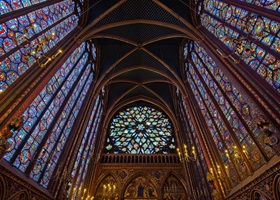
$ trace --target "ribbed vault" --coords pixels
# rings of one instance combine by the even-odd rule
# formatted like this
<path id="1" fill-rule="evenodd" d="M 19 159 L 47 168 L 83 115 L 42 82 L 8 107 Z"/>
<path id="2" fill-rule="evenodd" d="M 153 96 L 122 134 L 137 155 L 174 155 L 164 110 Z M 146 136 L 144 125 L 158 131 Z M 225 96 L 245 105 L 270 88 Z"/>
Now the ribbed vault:
<path id="1" fill-rule="evenodd" d="M 202 37 L 190 23 L 188 7 L 179 0 L 165 0 L 161 1 L 155 0 L 112 0 L 110 1 L 91 1 L 93 11 L 88 17 L 87 25 L 83 30 L 78 37 L 83 41 L 94 39 L 100 47 L 100 66 L 97 85 L 96 92 L 105 86 L 108 90 L 107 107 L 108 111 L 113 110 L 129 100 L 132 102 L 143 100 L 148 102 L 152 99 L 164 106 L 165 110 L 173 111 L 172 95 L 177 87 L 185 95 L 180 69 L 180 48 L 183 40 L 190 39 L 200 41 Z"/>

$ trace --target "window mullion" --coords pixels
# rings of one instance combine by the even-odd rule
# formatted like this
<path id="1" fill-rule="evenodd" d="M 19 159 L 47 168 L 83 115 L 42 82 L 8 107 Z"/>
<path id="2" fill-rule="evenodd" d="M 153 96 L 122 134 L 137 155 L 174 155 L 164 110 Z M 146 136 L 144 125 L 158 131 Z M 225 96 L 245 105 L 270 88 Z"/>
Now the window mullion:
<path id="1" fill-rule="evenodd" d="M 45 106 L 44 110 L 41 113 L 39 117 L 38 115 L 37 121 L 33 124 L 32 128 L 28 131 L 27 135 L 22 139 L 21 143 L 18 147 L 16 151 L 13 155 L 13 156 L 10 161 L 10 163 L 13 163 L 18 156 L 18 155 L 32 133 L 40 121 L 46 111 L 54 99 L 61 90 L 62 86 L 64 85 L 68 78 L 71 74 L 72 73 L 68 73 L 68 74 L 56 90 L 52 97 Z M 75 68 L 80 59 L 81 59 L 83 55 L 82 53 L 80 57 L 77 61 L 73 67 L 74 68 Z"/>

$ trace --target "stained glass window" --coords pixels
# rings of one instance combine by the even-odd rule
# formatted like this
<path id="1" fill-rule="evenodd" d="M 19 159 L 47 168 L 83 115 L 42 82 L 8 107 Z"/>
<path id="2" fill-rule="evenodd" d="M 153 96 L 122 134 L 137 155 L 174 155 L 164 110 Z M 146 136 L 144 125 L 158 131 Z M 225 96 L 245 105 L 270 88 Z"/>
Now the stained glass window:
<path id="1" fill-rule="evenodd" d="M 61 87 L 60 85 L 63 84 L 70 74 L 74 67 L 74 65 L 85 50 L 85 44 L 83 43 L 80 47 L 75 50 L 62 66 L 50 80 L 46 85 L 38 96 L 34 100 L 30 105 L 28 109 L 23 114 L 25 117 L 23 129 L 20 130 L 19 133 L 14 134 L 9 140 L 10 146 L 6 154 L 5 155 L 5 159 L 9 161 L 13 158 L 12 157 L 18 148 L 22 141 L 30 130 L 34 130 L 34 126 L 42 114 L 46 109 L 49 102 L 55 94 L 57 94 Z"/>
<path id="2" fill-rule="evenodd" d="M 193 146 L 195 147 L 195 151 L 197 155 L 197 158 L 195 162 L 196 167 L 196 171 L 193 172 L 195 176 L 196 178 L 197 176 L 197 183 L 201 189 L 201 196 L 205 197 L 204 198 L 204 199 L 208 199 L 209 195 L 207 188 L 208 187 L 209 187 L 206 179 L 206 175 L 209 170 L 199 141 L 193 124 L 194 124 L 191 118 L 189 113 L 189 109 L 188 109 L 185 101 L 184 98 L 180 97 L 180 96 L 179 92 L 177 95 L 179 103 L 181 123 L 183 127 L 183 132 L 186 133 L 186 136 L 188 144 L 187 146 Z"/>
<path id="3" fill-rule="evenodd" d="M 244 2 L 256 5 L 262 7 L 269 9 L 270 9 L 280 12 L 280 4 L 279 0 L 241 0 L 239 1 L 244 1 Z"/>
<path id="4" fill-rule="evenodd" d="M 75 197 L 77 196 L 79 192 L 79 188 L 82 188 L 84 183 L 85 177 L 87 171 L 88 165 L 93 154 L 96 133 L 98 129 L 98 125 L 101 119 L 101 115 L 103 110 L 100 96 L 96 99 L 94 107 L 89 121 L 81 143 L 79 149 L 71 175 L 74 181 L 71 188 L 72 189 L 73 195 L 71 196 Z M 69 194 L 70 192 L 71 190 L 69 190 Z"/>
<path id="5" fill-rule="evenodd" d="M 189 58 L 190 62 L 185 64 L 185 70 L 189 83 L 207 124 L 214 141 L 223 161 L 228 167 L 231 179 L 234 184 L 238 183 L 239 176 L 242 179 L 246 178 L 249 174 L 245 164 L 245 160 L 239 160 L 241 164 L 234 166 L 233 163 L 237 163 L 235 157 L 237 145 L 241 145 L 240 148 L 244 148 L 245 156 L 255 170 L 265 163 L 265 161 L 263 156 L 256 146 L 256 143 L 265 150 L 266 154 L 265 156 L 272 157 L 274 154 L 271 149 L 271 148 L 264 144 L 261 134 L 257 127 L 252 125 L 252 112 L 261 112 L 255 107 L 250 105 L 243 96 L 206 52 L 204 49 L 195 42 L 191 42 L 184 47 L 185 52 L 183 57 Z"/>
<path id="6" fill-rule="evenodd" d="M 0 3 L 0 15 L 14 11 L 24 8 L 46 1 L 46 0 L 26 0 L 22 1 L 16 0 L 9 1 L 11 0 L 1 0 Z"/>
<path id="7" fill-rule="evenodd" d="M 222 42 L 239 58 L 234 60 L 237 62 L 240 60 L 244 62 L 253 70 L 258 74 L 269 84 L 276 90 L 280 91 L 280 69 L 280 49 L 279 45 L 280 41 L 279 33 L 280 29 L 280 25 L 279 21 L 274 21 L 257 13 L 253 13 L 236 6 L 231 5 L 218 0 L 204 0 L 204 11 L 201 15 L 201 22 L 203 26 Z M 274 1 L 274 3 L 266 5 L 274 5 L 278 4 L 279 8 L 279 2 Z M 265 4 L 273 1 L 262 1 Z M 260 1 L 250 1 L 253 3 L 262 2 Z"/>
<path id="8" fill-rule="evenodd" d="M 36 62 L 41 66 L 40 59 L 70 32 L 77 26 L 78 22 L 77 16 L 73 14 L 75 9 L 75 5 L 73 1 L 67 0 L 48 6 L 47 6 L 10 20 L 0 24 L 0 63 L 1 67 L 0 76 L 0 90 L 4 91 Z"/>
<path id="9" fill-rule="evenodd" d="M 122 111 L 117 114 L 113 119 L 109 128 L 109 134 L 107 139 L 106 150 L 107 153 L 116 153 L 139 154 L 148 154 L 161 153 L 166 154 L 171 151 L 175 149 L 175 142 L 172 131 L 172 126 L 170 121 L 163 112 L 150 107 L 144 106 L 135 106 Z"/>
<path id="10" fill-rule="evenodd" d="M 94 50 L 96 46 L 82 43 L 80 47 L 76 49 L 48 82 L 40 93 L 30 105 L 24 113 L 25 118 L 23 127 L 17 134 L 16 131 L 9 140 L 10 144 L 9 148 L 4 158 L 20 170 L 24 172 L 31 167 L 30 177 L 45 187 L 47 187 L 55 169 L 57 163 L 69 137 L 74 123 L 81 108 L 88 91 L 92 83 L 94 75 L 93 71 L 94 67 L 94 62 L 88 62 L 92 64 L 87 64 L 89 59 L 96 59 L 96 54 L 89 56 L 89 46 Z M 89 152 L 84 158 L 87 159 L 90 154 Z M 87 152 L 90 151 L 90 145 Z M 98 124 L 99 120 L 94 123 Z"/>

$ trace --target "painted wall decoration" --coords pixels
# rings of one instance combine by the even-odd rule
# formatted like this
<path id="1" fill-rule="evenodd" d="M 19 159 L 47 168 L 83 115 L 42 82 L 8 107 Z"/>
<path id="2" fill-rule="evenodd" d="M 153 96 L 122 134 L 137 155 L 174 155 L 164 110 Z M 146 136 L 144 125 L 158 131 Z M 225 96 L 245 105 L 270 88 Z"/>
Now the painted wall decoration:
<path id="1" fill-rule="evenodd" d="M 118 191 L 119 193 L 118 184 L 116 182 L 116 181 L 113 176 L 109 175 L 99 184 L 95 197 L 95 199 L 100 200 L 118 200 L 119 198 L 119 196 Z"/>
<path id="2" fill-rule="evenodd" d="M 153 185 L 151 181 L 143 177 L 139 177 L 137 178 L 136 178 L 129 183 L 125 191 L 124 198 L 125 199 L 137 199 L 141 198 L 150 199 L 157 199 L 158 195 L 154 185 Z"/>
<path id="3" fill-rule="evenodd" d="M 164 185 L 163 188 L 163 200 L 180 200 L 187 199 L 186 193 L 184 188 L 181 182 L 177 180 L 178 179 L 173 176 L 169 176 L 166 180 Z"/>

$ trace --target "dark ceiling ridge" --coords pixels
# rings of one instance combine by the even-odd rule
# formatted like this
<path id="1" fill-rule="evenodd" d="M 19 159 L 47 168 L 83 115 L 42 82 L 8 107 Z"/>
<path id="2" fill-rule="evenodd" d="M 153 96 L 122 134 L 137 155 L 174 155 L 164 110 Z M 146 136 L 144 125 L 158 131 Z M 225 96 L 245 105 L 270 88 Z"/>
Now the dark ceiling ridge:
<path id="1" fill-rule="evenodd" d="M 109 9 L 104 12 L 98 17 L 85 27 L 83 29 L 79 34 L 77 37 L 80 38 L 82 38 L 82 35 L 87 32 L 88 32 L 91 27 L 92 27 L 101 20 L 105 17 L 111 12 L 127 1 L 128 0 L 121 0 L 113 6 L 109 8 Z"/>
<path id="2" fill-rule="evenodd" d="M 128 68 L 124 69 L 126 70 L 118 71 L 118 73 L 111 74 L 110 79 L 108 77 L 108 82 L 106 82 L 103 84 L 104 86 L 108 84 L 111 84 L 111 81 L 120 75 L 128 72 L 131 71 L 142 69 L 156 73 L 170 81 L 174 86 L 178 86 L 174 83 L 176 83 L 176 79 L 172 78 L 168 73 L 164 72 L 164 74 L 161 70 L 157 70 L 151 67 L 147 66 L 141 66 L 137 65 L 139 66 L 133 66 L 127 69 Z"/>
<path id="3" fill-rule="evenodd" d="M 200 39 L 194 34 L 189 30 L 184 27 L 177 25 L 172 24 L 161 21 L 150 20 L 142 19 L 133 19 L 135 20 L 130 20 L 122 21 L 104 25 L 104 26 L 99 27 L 90 31 L 82 37 L 80 38 L 82 41 L 86 41 L 91 39 L 93 35 L 99 32 L 117 27 L 124 26 L 126 26 L 136 24 L 146 24 L 164 27 L 164 28 L 168 28 L 176 30 L 185 34 L 186 34 L 186 38 L 188 38 L 196 41 L 200 41 Z"/>

